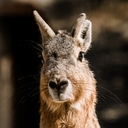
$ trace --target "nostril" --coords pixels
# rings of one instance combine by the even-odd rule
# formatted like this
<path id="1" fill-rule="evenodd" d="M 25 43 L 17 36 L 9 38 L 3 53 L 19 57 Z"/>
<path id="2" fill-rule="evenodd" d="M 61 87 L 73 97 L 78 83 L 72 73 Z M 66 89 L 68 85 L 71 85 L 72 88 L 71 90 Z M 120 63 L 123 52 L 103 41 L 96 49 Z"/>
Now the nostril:
<path id="1" fill-rule="evenodd" d="M 57 85 L 54 81 L 50 81 L 49 84 L 50 88 L 53 89 L 57 87 Z"/>
<path id="2" fill-rule="evenodd" d="M 56 90 L 61 91 L 65 90 L 68 85 L 68 81 L 64 80 L 66 81 L 61 81 L 57 83 L 53 81 L 50 81 L 49 83 L 49 87 L 52 89 L 58 89 Z"/>
<path id="3" fill-rule="evenodd" d="M 59 85 L 60 85 L 60 89 L 64 90 L 64 88 L 65 90 L 68 85 L 68 81 L 61 81 Z"/>
<path id="4" fill-rule="evenodd" d="M 68 81 L 62 81 L 61 83 L 60 81 L 60 86 L 67 85 L 68 83 Z"/>

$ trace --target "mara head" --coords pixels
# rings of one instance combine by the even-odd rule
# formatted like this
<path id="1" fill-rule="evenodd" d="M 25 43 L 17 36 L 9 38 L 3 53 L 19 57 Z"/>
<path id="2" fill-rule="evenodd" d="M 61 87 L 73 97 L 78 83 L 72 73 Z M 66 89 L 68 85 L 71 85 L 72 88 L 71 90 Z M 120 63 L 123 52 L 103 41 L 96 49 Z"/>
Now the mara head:
<path id="1" fill-rule="evenodd" d="M 42 54 L 44 62 L 42 66 L 40 80 L 40 95 L 41 101 L 46 103 L 49 107 L 49 108 L 54 109 L 61 105 L 66 103 L 71 104 L 73 108 L 74 107 L 78 106 L 77 102 L 81 103 L 82 104 L 83 102 L 93 100 L 92 94 L 94 97 L 95 89 L 95 80 L 93 76 L 93 74 L 90 70 L 88 66 L 88 62 L 85 57 L 85 54 L 89 48 L 91 43 L 91 23 L 90 21 L 86 19 L 86 15 L 82 12 L 77 20 L 75 25 L 69 33 L 64 30 L 59 30 L 57 34 L 55 34 L 53 30 L 49 27 L 36 11 L 34 11 L 34 15 L 37 23 L 39 27 L 42 38 L 42 45 L 43 49 Z"/>

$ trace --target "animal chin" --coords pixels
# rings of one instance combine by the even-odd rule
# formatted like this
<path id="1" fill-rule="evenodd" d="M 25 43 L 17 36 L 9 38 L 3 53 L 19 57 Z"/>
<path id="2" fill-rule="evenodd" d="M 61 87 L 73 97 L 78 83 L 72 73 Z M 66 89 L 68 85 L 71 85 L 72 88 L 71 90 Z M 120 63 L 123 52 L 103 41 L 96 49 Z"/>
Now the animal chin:
<path id="1" fill-rule="evenodd" d="M 64 95 L 64 94 L 57 95 L 55 94 L 50 95 L 52 96 L 52 101 L 58 103 L 63 103 L 68 101 L 68 100 Z"/>
<path id="2" fill-rule="evenodd" d="M 51 101 L 54 101 L 52 102 L 59 103 L 63 103 L 69 101 L 65 99 L 66 100 L 56 99 L 55 99 Z"/>

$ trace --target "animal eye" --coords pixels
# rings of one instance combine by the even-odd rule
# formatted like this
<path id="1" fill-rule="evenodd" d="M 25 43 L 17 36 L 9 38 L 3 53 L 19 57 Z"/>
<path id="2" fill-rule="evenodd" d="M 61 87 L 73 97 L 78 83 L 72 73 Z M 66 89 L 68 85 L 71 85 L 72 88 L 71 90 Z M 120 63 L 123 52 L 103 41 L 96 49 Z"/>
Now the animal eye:
<path id="1" fill-rule="evenodd" d="M 53 52 L 52 55 L 55 59 L 58 57 L 57 53 L 55 52 Z"/>
<path id="2" fill-rule="evenodd" d="M 78 56 L 78 60 L 82 62 L 82 60 L 84 57 L 84 52 L 80 51 Z"/>

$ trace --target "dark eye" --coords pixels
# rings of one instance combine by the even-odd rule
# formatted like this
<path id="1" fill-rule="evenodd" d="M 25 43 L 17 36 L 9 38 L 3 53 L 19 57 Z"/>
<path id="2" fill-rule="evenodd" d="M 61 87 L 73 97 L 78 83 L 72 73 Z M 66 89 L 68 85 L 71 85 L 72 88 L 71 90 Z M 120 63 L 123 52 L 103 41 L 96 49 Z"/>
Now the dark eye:
<path id="1" fill-rule="evenodd" d="M 53 52 L 52 54 L 52 58 L 53 56 L 56 60 L 58 56 L 56 52 Z"/>
<path id="2" fill-rule="evenodd" d="M 82 60 L 84 57 L 84 52 L 80 51 L 78 56 L 78 60 L 82 62 Z"/>

